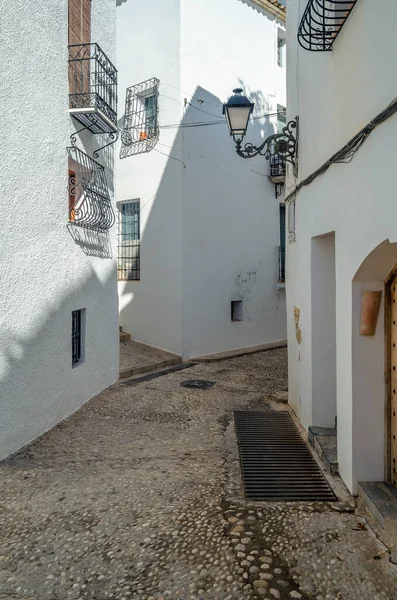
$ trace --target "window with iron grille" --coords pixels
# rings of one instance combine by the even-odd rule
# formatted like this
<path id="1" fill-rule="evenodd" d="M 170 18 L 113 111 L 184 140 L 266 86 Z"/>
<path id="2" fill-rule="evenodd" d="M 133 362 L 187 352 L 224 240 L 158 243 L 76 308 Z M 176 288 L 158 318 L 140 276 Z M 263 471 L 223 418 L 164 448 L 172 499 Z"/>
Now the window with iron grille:
<path id="1" fill-rule="evenodd" d="M 125 201 L 118 204 L 119 213 L 118 232 L 118 280 L 140 280 L 140 199 L 135 200 Z"/>
<path id="2" fill-rule="evenodd" d="M 122 124 L 120 158 L 122 159 L 137 154 L 149 152 L 155 147 L 159 139 L 160 132 L 158 119 L 159 111 L 159 87 L 160 81 L 156 78 L 152 78 L 132 86 L 126 89 L 125 113 L 123 125 Z"/>
<path id="3" fill-rule="evenodd" d="M 80 363 L 84 361 L 84 336 L 85 314 L 85 309 L 78 310 L 72 311 L 72 335 L 71 339 L 72 345 L 72 366 L 75 366 Z"/>
<path id="4" fill-rule="evenodd" d="M 279 213 L 280 235 L 280 245 L 278 248 L 278 283 L 285 283 L 285 258 L 286 236 L 286 212 L 284 203 L 279 203 Z"/>

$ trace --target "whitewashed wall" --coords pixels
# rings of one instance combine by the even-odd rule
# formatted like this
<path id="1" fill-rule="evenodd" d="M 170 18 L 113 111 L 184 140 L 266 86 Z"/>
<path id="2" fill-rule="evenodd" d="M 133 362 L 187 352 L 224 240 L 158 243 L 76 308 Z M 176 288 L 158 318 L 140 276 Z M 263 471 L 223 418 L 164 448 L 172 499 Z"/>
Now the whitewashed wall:
<path id="1" fill-rule="evenodd" d="M 182 238 L 181 223 L 182 201 L 182 184 L 181 141 L 177 128 L 161 130 L 160 142 L 152 153 L 117 160 L 117 202 L 140 198 L 141 208 L 141 281 L 119 282 L 120 310 L 120 323 L 136 339 L 178 354 L 182 354 Z M 182 117 L 182 99 L 180 69 L 180 0 L 146 2 L 142 0 L 124 0 L 117 8 L 117 60 L 120 81 L 119 100 L 121 125 L 124 114 L 126 88 L 153 77 L 161 79 L 159 125 L 178 124 Z M 175 159 L 167 159 L 170 153 Z"/>
<path id="2" fill-rule="evenodd" d="M 119 282 L 120 306 L 120 322 L 136 339 L 187 357 L 284 340 L 286 336 L 285 309 L 285 291 L 277 288 L 277 247 L 279 243 L 279 200 L 267 178 L 268 165 L 262 158 L 245 161 L 236 155 L 234 144 L 224 124 L 193 128 L 161 129 L 160 142 L 152 153 L 117 161 L 117 201 L 141 198 L 141 282 Z M 178 123 L 186 124 L 222 119 L 222 104 L 231 95 L 233 88 L 241 85 L 256 103 L 255 114 L 276 111 L 277 103 L 285 105 L 285 90 L 281 87 L 276 57 L 278 21 L 247 0 L 204 0 L 176 0 L 166 5 L 158 0 L 148 6 L 144 1 L 124 0 L 117 9 L 118 35 L 118 61 L 122 94 L 126 87 L 154 76 L 160 79 L 160 126 Z M 258 143 L 276 128 L 276 117 L 252 122 L 247 139 Z M 244 300 L 244 321 L 231 323 L 231 302 L 234 298 Z M 151 22 L 151 37 L 148 45 L 144 30 L 131 33 L 132 24 L 149 20 L 153 12 L 159 17 Z M 262 51 L 259 55 L 250 50 L 252 39 L 260 39 Z"/>
<path id="3" fill-rule="evenodd" d="M 183 281 L 184 291 L 183 314 L 183 342 L 185 355 L 194 356 L 282 340 L 286 338 L 285 305 L 285 291 L 277 288 L 277 247 L 279 243 L 279 199 L 275 199 L 274 185 L 267 180 L 268 164 L 263 158 L 245 160 L 237 156 L 233 140 L 229 137 L 226 124 L 187 130 L 183 131 L 185 168 L 183 172 Z M 276 98 L 276 88 L 279 78 L 277 62 L 277 20 L 251 3 L 238 0 L 183 0 L 182 5 L 182 88 L 194 105 L 220 118 L 222 114 L 222 104 L 231 95 L 233 88 L 241 86 L 256 103 L 254 114 L 259 116 L 277 110 L 277 103 L 285 103 L 285 96 Z M 274 131 L 276 119 L 264 119 L 250 123 L 246 140 L 257 144 Z M 230 304 L 233 299 L 243 299 L 244 321 L 231 323 Z M 215 119 L 190 107 L 184 117 L 187 122 Z M 252 40 L 260 40 L 260 53 L 252 52 Z M 205 99 L 203 104 L 198 103 L 196 99 Z"/>
<path id="4" fill-rule="evenodd" d="M 296 198 L 296 242 L 288 246 L 287 269 L 287 306 L 289 349 L 289 386 L 290 400 L 306 428 L 313 423 L 315 412 L 317 425 L 326 425 L 329 420 L 327 398 L 331 386 L 336 386 L 336 402 L 338 421 L 338 449 L 340 472 L 351 491 L 355 491 L 357 480 L 384 480 L 384 428 L 385 408 L 383 307 L 381 311 L 375 338 L 359 337 L 360 292 L 364 289 L 382 289 L 384 280 L 397 259 L 395 222 L 397 209 L 392 187 L 394 167 L 394 141 L 397 130 L 397 117 L 393 117 L 374 131 L 350 164 L 333 166 L 313 183 L 299 192 Z M 390 48 L 397 8 L 392 0 L 382 2 L 382 10 L 370 0 L 360 0 L 336 41 L 332 53 L 312 53 L 298 47 L 296 37 L 300 17 L 307 3 L 289 0 L 287 5 L 288 57 L 288 117 L 300 116 L 300 143 L 299 180 L 308 176 L 384 108 L 396 95 L 394 82 L 386 74 L 395 71 L 397 58 Z M 324 389 L 313 393 L 320 374 L 311 370 L 316 361 L 313 355 L 314 318 L 312 302 L 321 291 L 317 276 L 312 279 L 312 238 L 335 232 L 335 287 L 336 327 L 326 318 L 321 335 L 325 344 L 336 343 L 336 376 L 333 382 L 324 377 Z M 300 325 L 303 343 L 297 343 L 293 315 L 294 305 L 301 309 Z M 287 184 L 291 190 L 296 182 L 291 177 Z"/>
<path id="5" fill-rule="evenodd" d="M 0 235 L 0 275 L 2 292 L 0 296 L 0 458 L 5 457 L 47 430 L 76 410 L 91 397 L 116 381 L 118 376 L 118 326 L 115 260 L 87 256 L 73 240 L 67 228 L 68 212 L 67 180 L 68 176 L 67 148 L 70 134 L 74 127 L 68 113 L 68 13 L 67 0 L 56 0 L 42 5 L 39 12 L 27 10 L 25 1 L 15 0 L 10 10 L 2 11 L 0 18 L 0 29 L 11 34 L 2 38 L 2 55 L 11 57 L 2 92 L 2 120 L 4 136 L 0 147 L 3 230 Z M 115 9 L 113 0 L 93 0 L 93 37 L 114 59 L 115 39 Z M 71 363 L 71 311 L 86 308 L 86 339 L 85 362 L 73 369 Z M 18 23 L 18 43 L 15 44 L 15 23 Z"/>

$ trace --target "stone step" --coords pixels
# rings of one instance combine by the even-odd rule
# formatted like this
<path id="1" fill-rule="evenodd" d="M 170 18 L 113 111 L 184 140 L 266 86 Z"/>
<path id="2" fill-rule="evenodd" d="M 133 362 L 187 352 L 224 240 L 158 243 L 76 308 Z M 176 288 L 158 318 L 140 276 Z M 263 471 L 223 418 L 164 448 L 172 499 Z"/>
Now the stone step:
<path id="1" fill-rule="evenodd" d="M 358 493 L 359 507 L 364 507 L 376 521 L 381 530 L 379 533 L 382 540 L 386 545 L 392 548 L 391 559 L 393 563 L 397 564 L 397 489 L 386 483 L 376 482 L 358 482 Z"/>
<path id="2" fill-rule="evenodd" d="M 160 370 L 167 367 L 180 364 L 182 361 L 180 357 L 176 357 L 162 361 L 150 363 L 145 365 L 137 366 L 121 370 L 119 373 L 119 378 L 124 379 L 138 375 Z"/>
<path id="3" fill-rule="evenodd" d="M 337 452 L 337 433 L 336 428 L 329 428 L 310 426 L 308 430 L 308 440 L 320 458 L 324 465 L 326 470 L 332 475 L 339 475 L 339 470 Z"/>
<path id="4" fill-rule="evenodd" d="M 120 342 L 125 342 L 131 340 L 131 334 L 127 332 L 124 331 L 120 328 L 119 334 Z"/>

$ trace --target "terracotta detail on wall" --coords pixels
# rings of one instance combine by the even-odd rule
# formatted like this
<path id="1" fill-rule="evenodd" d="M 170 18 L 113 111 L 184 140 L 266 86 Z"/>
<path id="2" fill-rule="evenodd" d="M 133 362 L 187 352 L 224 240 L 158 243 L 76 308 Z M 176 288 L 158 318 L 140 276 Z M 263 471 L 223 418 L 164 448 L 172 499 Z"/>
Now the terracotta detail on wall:
<path id="1" fill-rule="evenodd" d="M 374 291 L 364 290 L 362 293 L 361 307 L 360 322 L 360 336 L 373 336 L 375 335 L 380 306 L 382 294 L 382 291 Z"/>

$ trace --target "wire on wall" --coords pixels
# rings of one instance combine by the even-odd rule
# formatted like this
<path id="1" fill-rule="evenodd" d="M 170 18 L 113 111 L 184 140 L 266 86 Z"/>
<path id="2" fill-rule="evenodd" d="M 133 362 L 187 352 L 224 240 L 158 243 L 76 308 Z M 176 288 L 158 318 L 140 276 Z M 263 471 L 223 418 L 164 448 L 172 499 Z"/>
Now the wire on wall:
<path id="1" fill-rule="evenodd" d="M 314 172 L 298 184 L 285 198 L 285 202 L 292 201 L 295 197 L 298 191 L 303 187 L 309 185 L 319 176 L 326 172 L 332 164 L 345 163 L 351 162 L 355 155 L 375 128 L 383 123 L 397 113 L 397 96 L 388 106 L 364 127 L 344 146 Z"/>

